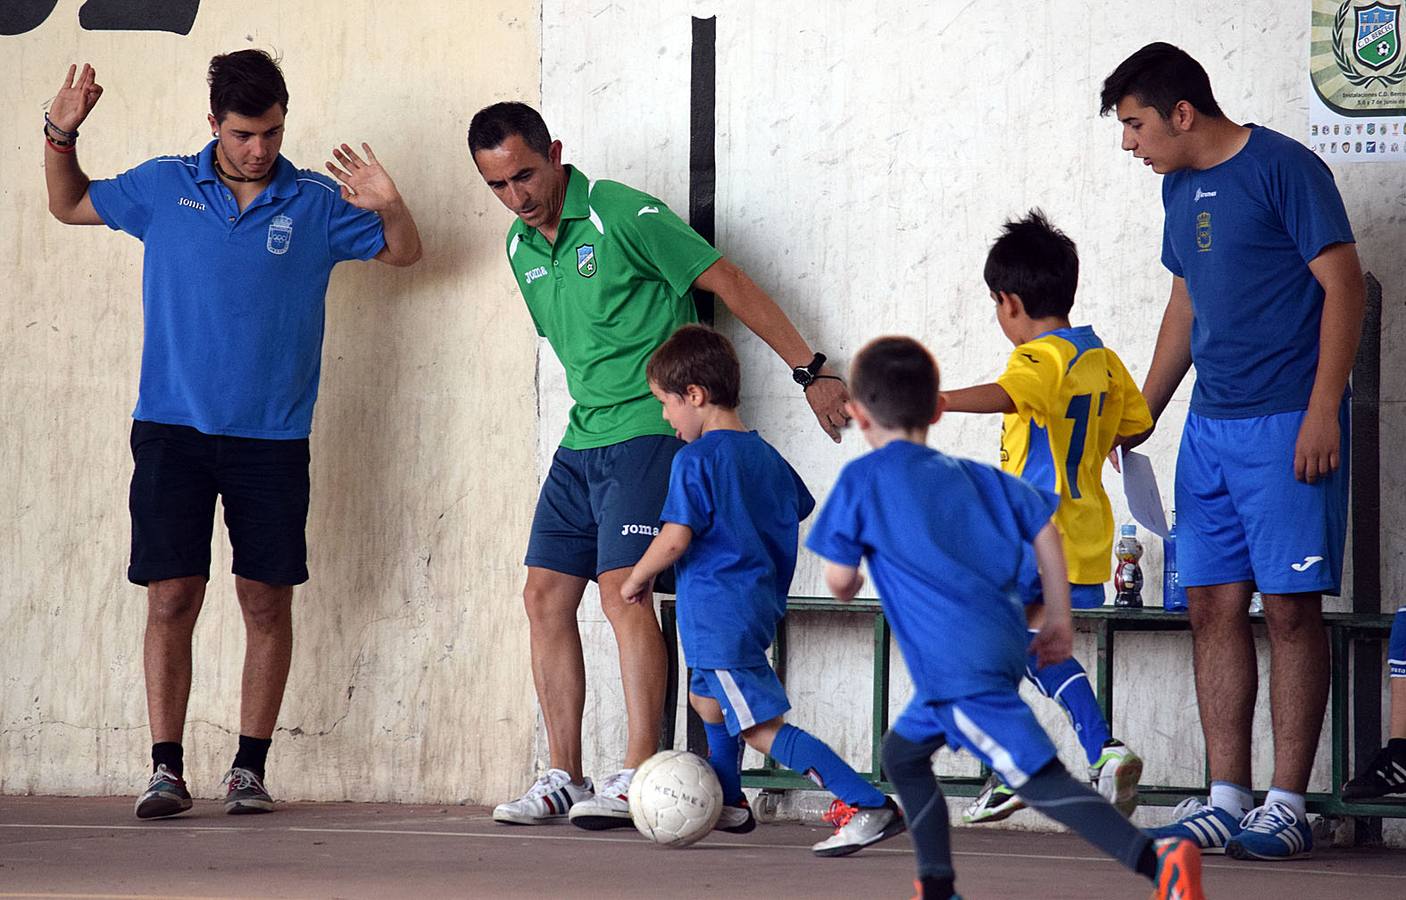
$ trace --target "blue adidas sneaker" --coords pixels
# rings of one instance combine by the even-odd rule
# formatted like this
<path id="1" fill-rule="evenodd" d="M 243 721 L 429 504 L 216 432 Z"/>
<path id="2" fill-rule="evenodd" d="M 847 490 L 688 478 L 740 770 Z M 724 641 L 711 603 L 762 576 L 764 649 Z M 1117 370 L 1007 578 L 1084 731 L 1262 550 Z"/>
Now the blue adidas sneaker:
<path id="1" fill-rule="evenodd" d="M 1313 848 L 1312 831 L 1305 818 L 1301 818 L 1289 807 L 1278 801 L 1253 809 L 1241 822 L 1241 831 L 1227 844 L 1226 853 L 1233 858 L 1277 861 L 1311 856 Z"/>
<path id="2" fill-rule="evenodd" d="M 1147 830 L 1153 839 L 1180 838 L 1194 841 L 1203 854 L 1225 854 L 1227 845 L 1241 830 L 1241 822 L 1235 815 L 1191 797 L 1174 807 L 1174 821 L 1168 825 Z"/>

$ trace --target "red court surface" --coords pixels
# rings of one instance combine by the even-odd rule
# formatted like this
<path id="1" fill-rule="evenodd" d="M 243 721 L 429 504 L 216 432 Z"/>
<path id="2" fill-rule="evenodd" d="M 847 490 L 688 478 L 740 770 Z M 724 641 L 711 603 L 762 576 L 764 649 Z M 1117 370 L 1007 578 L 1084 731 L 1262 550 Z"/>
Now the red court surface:
<path id="1" fill-rule="evenodd" d="M 529 828 L 495 825 L 484 808 L 290 802 L 271 815 L 229 817 L 216 801 L 198 800 L 192 812 L 167 821 L 139 822 L 126 798 L 0 797 L 0 897 L 365 897 L 666 898 L 803 897 L 908 898 L 913 860 L 905 835 L 846 859 L 816 859 L 807 848 L 828 831 L 791 824 L 764 825 L 745 837 L 718 835 L 692 848 L 668 851 L 647 843 L 631 830 L 589 833 L 564 824 Z M 1147 886 L 1071 836 L 958 829 L 954 836 L 960 888 L 967 900 L 990 898 L 1146 898 Z M 1219 857 L 1207 858 L 1205 885 L 1211 898 L 1353 898 L 1406 898 L 1406 851 L 1325 849 L 1312 859 L 1282 864 L 1239 863 Z"/>

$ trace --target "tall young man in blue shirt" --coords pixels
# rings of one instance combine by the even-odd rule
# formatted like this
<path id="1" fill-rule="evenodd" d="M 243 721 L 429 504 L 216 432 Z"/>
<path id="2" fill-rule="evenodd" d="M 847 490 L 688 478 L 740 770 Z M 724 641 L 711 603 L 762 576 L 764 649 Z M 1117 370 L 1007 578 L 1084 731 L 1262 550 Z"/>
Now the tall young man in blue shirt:
<path id="1" fill-rule="evenodd" d="M 296 167 L 280 155 L 289 96 L 277 63 L 261 50 L 245 50 L 212 58 L 209 69 L 211 142 L 196 155 L 157 157 L 113 179 L 90 181 L 76 162 L 77 133 L 103 92 L 91 66 L 71 67 L 45 118 L 45 173 L 51 213 L 64 224 L 107 225 L 144 241 L 144 343 L 140 386 L 131 439 L 135 467 L 131 486 L 132 548 L 128 578 L 148 590 L 144 664 L 154 770 L 135 807 L 138 818 L 171 816 L 190 809 L 181 744 L 191 681 L 192 635 L 208 583 L 215 497 L 222 496 L 233 552 L 233 574 L 247 632 L 238 749 L 225 781 L 227 813 L 270 812 L 274 806 L 262 779 L 291 660 L 293 586 L 307 581 L 305 527 L 309 499 L 308 440 L 319 377 L 326 288 L 332 267 L 344 259 L 373 259 L 402 267 L 418 261 L 422 250 L 414 220 L 388 174 L 365 144 L 365 160 L 344 143 L 327 166 L 340 182 Z"/>
<path id="2" fill-rule="evenodd" d="M 1347 383 L 1360 335 L 1365 288 L 1348 218 L 1328 167 L 1299 143 L 1262 126 L 1236 124 L 1221 113 L 1202 66 L 1178 47 L 1154 42 L 1128 57 L 1103 83 L 1102 112 L 1114 110 L 1122 125 L 1122 147 L 1162 176 L 1165 216 L 1162 261 L 1174 278 L 1144 390 L 1155 423 L 1193 362 L 1197 377 L 1177 462 L 1178 564 L 1189 599 L 1198 701 L 1212 782 L 1209 803 L 1188 802 L 1164 833 L 1196 838 L 1204 849 L 1241 858 L 1288 859 L 1312 852 L 1304 798 L 1320 733 L 1328 688 L 1328 654 L 1320 596 L 1340 590 L 1348 499 Z M 1255 808 L 1251 792 L 1251 724 L 1257 688 L 1257 663 L 1247 608 L 1254 589 L 1262 591 L 1271 652 L 1270 683 L 1275 762 L 1266 803 Z"/>

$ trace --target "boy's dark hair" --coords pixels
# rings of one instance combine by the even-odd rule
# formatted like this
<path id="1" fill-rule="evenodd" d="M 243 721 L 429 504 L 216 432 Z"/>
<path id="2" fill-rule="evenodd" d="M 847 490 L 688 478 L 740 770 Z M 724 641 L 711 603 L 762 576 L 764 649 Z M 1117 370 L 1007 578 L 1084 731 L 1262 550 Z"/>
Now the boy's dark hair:
<path id="1" fill-rule="evenodd" d="M 500 102 L 481 109 L 471 120 L 468 132 L 468 142 L 471 156 L 481 150 L 497 148 L 512 135 L 519 135 L 528 147 L 545 158 L 549 155 L 552 139 L 543 118 L 536 110 L 521 102 Z"/>
<path id="2" fill-rule="evenodd" d="M 1154 108 L 1165 120 L 1179 101 L 1186 100 L 1201 114 L 1221 119 L 1225 116 L 1214 98 L 1207 72 L 1196 60 L 1180 48 L 1165 42 L 1154 42 L 1143 47 L 1124 60 L 1104 81 L 1100 97 L 1100 115 L 1108 115 L 1124 97 L 1131 96 L 1141 105 Z"/>
<path id="3" fill-rule="evenodd" d="M 908 337 L 891 336 L 874 339 L 862 349 L 852 362 L 850 391 L 853 398 L 863 405 L 875 421 L 883 427 L 904 429 L 921 428 L 930 425 L 939 400 L 940 379 L 937 361 L 920 343 Z"/>
<path id="4" fill-rule="evenodd" d="M 1037 319 L 1053 316 L 1067 316 L 1072 307 L 1078 282 L 1079 264 L 1076 245 L 1068 236 L 1050 224 L 1038 207 L 1021 219 L 1005 222 L 1003 232 L 992 245 L 985 264 L 984 277 L 990 291 L 1018 294 L 1028 316 Z"/>
<path id="5" fill-rule="evenodd" d="M 288 106 L 288 93 L 278 61 L 262 50 L 250 49 L 216 56 L 211 59 L 208 70 L 211 114 L 221 123 L 229 112 L 249 117 L 261 116 L 277 103 L 286 114 Z"/>
<path id="6" fill-rule="evenodd" d="M 646 369 L 647 379 L 667 393 L 684 395 L 691 384 L 706 390 L 710 404 L 733 410 L 739 405 L 740 381 L 740 364 L 733 346 L 725 336 L 703 325 L 690 324 L 679 327 L 651 356 Z"/>

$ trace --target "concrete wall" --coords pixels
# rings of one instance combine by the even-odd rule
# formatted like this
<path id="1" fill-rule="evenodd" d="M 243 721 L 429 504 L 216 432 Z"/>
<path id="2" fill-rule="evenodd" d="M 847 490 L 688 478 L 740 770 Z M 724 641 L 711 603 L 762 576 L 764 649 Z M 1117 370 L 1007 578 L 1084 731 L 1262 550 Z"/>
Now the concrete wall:
<path id="1" fill-rule="evenodd" d="M 205 2 L 189 34 L 82 31 L 77 0 L 63 0 L 44 24 L 19 36 L 0 36 L 0 120 L 8 123 L 0 163 L 0 265 L 5 285 L 0 311 L 0 586 L 0 793 L 134 793 L 144 781 L 149 740 L 140 668 L 144 591 L 126 583 L 129 413 L 135 401 L 141 336 L 140 243 L 104 228 L 64 227 L 46 214 L 40 118 L 70 62 L 93 62 L 106 93 L 83 129 L 80 157 L 90 176 L 106 177 L 157 154 L 195 152 L 208 140 L 205 68 L 212 54 L 257 46 L 281 54 L 291 95 L 285 156 L 319 172 L 333 143 L 369 141 L 395 179 L 420 223 L 426 259 L 410 271 L 354 262 L 338 267 L 330 286 L 322 389 L 312 436 L 311 582 L 296 594 L 297 644 L 290 685 L 270 762 L 270 787 L 279 798 L 484 801 L 518 790 L 529 774 L 533 700 L 520 599 L 520 557 L 535 493 L 534 339 L 502 254 L 508 218 L 473 170 L 464 141 L 468 117 L 497 98 L 537 99 L 539 14 L 536 5 L 495 0 L 448 4 Z M 243 639 L 221 525 L 208 600 L 195 637 L 196 669 L 186 740 L 192 790 L 211 797 L 234 752 Z"/>
<path id="2" fill-rule="evenodd" d="M 987 381 L 1000 372 L 1011 349 L 996 326 L 980 269 L 1003 220 L 1038 204 L 1079 243 L 1084 270 L 1073 319 L 1094 324 L 1140 380 L 1145 375 L 1171 279 L 1158 262 L 1161 228 L 1160 180 L 1119 149 L 1119 126 L 1097 115 L 1100 82 L 1126 55 L 1152 39 L 1172 40 L 1203 60 L 1227 115 L 1306 139 L 1308 4 L 1257 0 L 1234 4 L 1090 3 L 1068 0 L 1015 7 L 963 4 L 672 2 L 661 0 L 581 3 L 545 0 L 543 19 L 543 107 L 566 155 L 593 177 L 623 180 L 688 210 L 690 16 L 717 16 L 717 244 L 778 299 L 810 341 L 842 364 L 869 338 L 891 331 L 916 335 L 938 355 L 948 387 Z M 1127 636 L 1119 640 L 1117 731 L 1147 756 L 1149 783 L 1199 783 L 1203 751 L 1191 685 L 1189 637 Z M 857 763 L 868 761 L 869 631 L 864 620 L 797 617 L 789 682 L 798 722 L 817 731 Z M 1403 339 L 1402 176 L 1396 165 L 1356 165 L 1335 170 L 1359 239 L 1363 264 L 1385 284 L 1383 447 L 1402 443 L 1406 368 L 1396 362 Z M 864 449 L 854 433 L 838 448 L 824 439 L 783 366 L 765 345 L 722 313 L 718 324 L 737 341 L 744 365 L 744 419 L 780 448 L 821 497 L 842 465 Z M 606 677 L 615 663 L 608 625 L 588 606 L 585 629 L 592 635 L 587 766 L 603 772 L 616 765 L 624 742 L 617 683 Z M 935 428 L 932 441 L 950 452 L 996 461 L 998 419 L 952 415 Z M 1406 517 L 1389 500 L 1383 503 L 1384 611 L 1406 589 Z M 1189 377 L 1148 446 L 1169 504 L 1175 451 L 1192 384 Z M 567 402 L 555 361 L 544 353 L 540 463 L 560 436 Z M 1032 699 L 1072 767 L 1083 758 L 1056 706 Z M 1144 535 L 1149 604 L 1160 603 L 1161 547 Z M 804 553 L 793 594 L 822 594 L 818 560 Z M 1256 786 L 1265 788 L 1272 756 L 1267 738 L 1256 746 Z M 1383 497 L 1402 494 L 1400 468 L 1383 467 Z M 1127 516 L 1112 472 L 1105 478 L 1120 522 Z M 1267 688 L 1256 716 L 1256 734 L 1269 734 Z M 1325 742 L 1312 789 L 1329 787 Z M 971 762 L 943 759 L 942 771 L 973 773 Z M 901 674 L 895 680 L 895 710 L 906 700 Z M 1076 649 L 1089 660 L 1092 642 L 1085 637 Z"/>

